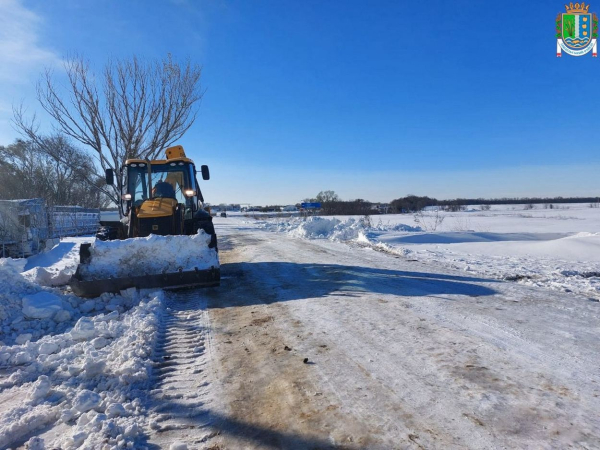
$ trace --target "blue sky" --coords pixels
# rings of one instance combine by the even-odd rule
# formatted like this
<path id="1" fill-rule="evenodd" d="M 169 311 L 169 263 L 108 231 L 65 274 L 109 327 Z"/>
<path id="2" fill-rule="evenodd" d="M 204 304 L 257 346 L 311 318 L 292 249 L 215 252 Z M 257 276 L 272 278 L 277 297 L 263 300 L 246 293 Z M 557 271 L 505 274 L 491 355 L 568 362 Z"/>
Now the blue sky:
<path id="1" fill-rule="evenodd" d="M 289 204 L 317 194 L 321 190 L 333 189 L 344 199 L 387 201 L 412 193 L 440 198 L 599 195 L 600 141 L 598 122 L 600 60 L 590 56 L 556 58 L 555 17 L 564 10 L 564 1 L 445 1 L 415 2 L 393 1 L 262 0 L 248 1 L 126 1 L 64 0 L 59 2 L 0 0 L 0 144 L 10 144 L 18 134 L 9 126 L 11 104 L 23 101 L 33 113 L 37 108 L 34 85 L 43 67 L 60 67 L 61 58 L 78 51 L 100 69 L 108 57 L 162 58 L 169 52 L 182 61 L 187 58 L 203 66 L 202 84 L 206 90 L 196 124 L 180 142 L 197 162 L 210 164 L 212 179 L 203 188 L 207 201 L 261 204 Z M 600 0 L 589 9 L 600 13 Z"/>

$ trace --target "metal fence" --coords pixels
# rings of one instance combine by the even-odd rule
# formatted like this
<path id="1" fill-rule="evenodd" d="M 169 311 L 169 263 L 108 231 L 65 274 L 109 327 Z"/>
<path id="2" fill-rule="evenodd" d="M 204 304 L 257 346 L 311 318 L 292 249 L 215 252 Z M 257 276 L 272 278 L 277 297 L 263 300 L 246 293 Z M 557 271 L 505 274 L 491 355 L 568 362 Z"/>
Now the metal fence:
<path id="1" fill-rule="evenodd" d="M 58 206 L 51 209 L 51 226 L 49 232 L 51 238 L 58 238 L 68 236 L 74 236 L 90 234 L 94 234 L 98 229 L 100 217 L 100 209 L 90 209 L 74 206 Z"/>
<path id="2" fill-rule="evenodd" d="M 74 206 L 62 206 L 48 207 L 43 199 L 29 199 L 25 200 L 0 200 L 0 256 L 24 257 L 35 254 L 44 249 L 49 240 L 70 236 L 86 235 L 95 233 L 99 225 L 100 215 L 99 209 L 90 209 Z"/>

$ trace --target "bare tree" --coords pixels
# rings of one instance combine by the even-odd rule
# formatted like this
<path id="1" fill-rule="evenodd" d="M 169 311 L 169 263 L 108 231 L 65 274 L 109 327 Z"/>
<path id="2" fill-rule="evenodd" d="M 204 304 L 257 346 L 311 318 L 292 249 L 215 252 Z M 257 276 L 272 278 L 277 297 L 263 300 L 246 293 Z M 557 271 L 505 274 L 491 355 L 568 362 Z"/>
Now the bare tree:
<path id="1" fill-rule="evenodd" d="M 332 202 L 340 201 L 339 197 L 334 191 L 330 190 L 325 190 L 327 191 L 322 191 L 317 194 L 316 198 L 317 202 L 325 203 Z"/>
<path id="2" fill-rule="evenodd" d="M 157 157 L 161 151 L 183 136 L 195 121 L 202 94 L 200 87 L 201 68 L 189 62 L 180 65 L 169 55 L 161 61 L 141 61 L 135 56 L 129 59 L 109 61 L 99 77 L 92 71 L 88 62 L 81 55 L 65 61 L 64 66 L 68 81 L 66 93 L 60 88 L 51 71 L 47 70 L 37 86 L 38 99 L 41 105 L 55 121 L 58 130 L 93 150 L 102 171 L 110 168 L 115 171 L 116 183 L 114 188 L 106 188 L 105 192 L 114 203 L 119 204 L 123 185 L 123 178 L 120 170 L 128 158 L 152 159 Z M 16 125 L 24 135 L 35 142 L 39 141 L 39 127 L 36 117 L 26 118 L 23 106 L 13 108 Z M 102 176 L 95 167 L 94 176 Z"/>
<path id="3" fill-rule="evenodd" d="M 71 145 L 64 136 L 57 135 L 50 137 L 37 137 L 38 144 L 31 141 L 18 140 L 13 144 L 6 146 L 0 146 L 0 199 L 15 199 L 44 198 L 49 206 L 56 205 L 75 205 L 87 207 L 102 207 L 108 205 L 108 198 L 101 193 L 102 186 L 100 177 L 94 175 L 94 164 L 92 158 L 87 154 Z"/>

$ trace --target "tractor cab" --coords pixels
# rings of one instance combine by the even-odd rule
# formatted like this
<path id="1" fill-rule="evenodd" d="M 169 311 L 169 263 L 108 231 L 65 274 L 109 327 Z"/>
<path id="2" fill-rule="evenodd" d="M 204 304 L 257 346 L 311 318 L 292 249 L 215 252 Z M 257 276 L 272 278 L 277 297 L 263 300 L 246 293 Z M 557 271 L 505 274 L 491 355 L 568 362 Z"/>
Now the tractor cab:
<path id="1" fill-rule="evenodd" d="M 122 169 L 123 181 L 121 200 L 121 212 L 128 222 L 126 237 L 146 236 L 150 234 L 171 235 L 189 234 L 194 232 L 195 224 L 199 219 L 204 219 L 205 212 L 202 208 L 203 197 L 196 176 L 197 172 L 193 161 L 186 157 L 183 146 L 176 146 L 166 149 L 166 160 L 127 159 Z M 202 178 L 207 181 L 210 177 L 208 167 L 204 164 L 201 168 Z M 110 169 L 107 173 L 107 183 L 112 184 L 114 180 L 114 173 Z"/>
<path id="2" fill-rule="evenodd" d="M 123 169 L 124 175 L 124 182 L 122 198 L 124 215 L 128 215 L 131 208 L 140 208 L 147 200 L 164 199 L 170 199 L 175 201 L 170 203 L 182 205 L 185 209 L 185 214 L 187 219 L 191 218 L 204 200 L 196 178 L 196 170 L 193 161 L 187 158 L 181 145 L 167 149 L 167 160 L 147 160 L 133 159 L 127 160 Z M 202 166 L 203 179 L 209 179 L 208 166 Z"/>

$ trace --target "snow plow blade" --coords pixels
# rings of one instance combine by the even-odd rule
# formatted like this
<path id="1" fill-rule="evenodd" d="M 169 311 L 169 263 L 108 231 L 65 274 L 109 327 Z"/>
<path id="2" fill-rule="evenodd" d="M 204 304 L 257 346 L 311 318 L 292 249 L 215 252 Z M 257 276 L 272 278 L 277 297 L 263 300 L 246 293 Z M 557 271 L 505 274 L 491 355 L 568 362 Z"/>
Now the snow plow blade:
<path id="1" fill-rule="evenodd" d="M 74 294 L 80 297 L 97 297 L 106 292 L 113 293 L 118 293 L 129 288 L 150 289 L 154 288 L 169 289 L 173 289 L 195 287 L 211 287 L 220 285 L 220 268 L 212 268 L 205 270 L 181 271 L 181 272 L 118 278 L 85 280 L 81 278 L 79 268 L 71 280 L 70 285 Z"/>
<path id="2" fill-rule="evenodd" d="M 220 266 L 216 247 L 210 248 L 214 235 L 209 235 L 201 230 L 194 235 L 165 236 L 151 235 L 147 237 L 122 240 L 103 241 L 97 240 L 93 243 L 83 243 L 80 247 L 80 263 L 69 284 L 74 294 L 81 297 L 97 297 L 104 293 L 116 293 L 130 288 L 147 289 L 172 289 L 194 287 L 220 286 Z"/>

